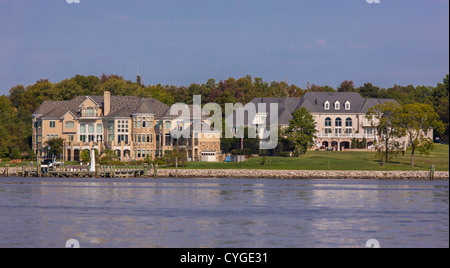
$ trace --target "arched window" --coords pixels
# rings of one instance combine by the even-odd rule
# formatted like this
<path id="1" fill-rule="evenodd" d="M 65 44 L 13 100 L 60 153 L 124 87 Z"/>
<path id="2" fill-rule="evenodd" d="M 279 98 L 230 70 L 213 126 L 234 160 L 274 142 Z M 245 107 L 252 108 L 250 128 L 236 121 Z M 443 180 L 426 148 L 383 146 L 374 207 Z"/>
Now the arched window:
<path id="1" fill-rule="evenodd" d="M 325 127 L 331 127 L 332 125 L 332 119 L 330 118 L 326 118 L 325 121 Z"/>
<path id="2" fill-rule="evenodd" d="M 348 100 L 345 104 L 345 110 L 350 110 L 351 108 L 350 103 Z"/>
<path id="3" fill-rule="evenodd" d="M 90 117 L 94 116 L 94 109 L 92 107 L 88 107 L 86 110 L 86 117 Z"/>
<path id="4" fill-rule="evenodd" d="M 94 133 L 94 128 L 95 130 L 94 125 L 95 124 L 89 124 L 88 127 L 88 133 Z"/>
<path id="5" fill-rule="evenodd" d="M 97 133 L 103 133 L 103 126 L 100 122 L 98 125 L 97 123 Z"/>
<path id="6" fill-rule="evenodd" d="M 330 108 L 330 102 L 326 101 L 324 104 L 324 108 L 325 110 L 329 110 Z"/>
<path id="7" fill-rule="evenodd" d="M 346 121 L 346 127 L 352 127 L 352 119 L 351 118 L 347 118 Z"/>
<path id="8" fill-rule="evenodd" d="M 341 102 L 337 101 L 335 103 L 335 110 L 340 110 L 340 103 Z"/>
<path id="9" fill-rule="evenodd" d="M 335 122 L 335 126 L 338 127 L 342 127 L 342 119 L 341 118 L 337 118 Z"/>
<path id="10" fill-rule="evenodd" d="M 86 126 L 83 122 L 81 125 L 80 123 L 80 133 L 86 133 Z"/>

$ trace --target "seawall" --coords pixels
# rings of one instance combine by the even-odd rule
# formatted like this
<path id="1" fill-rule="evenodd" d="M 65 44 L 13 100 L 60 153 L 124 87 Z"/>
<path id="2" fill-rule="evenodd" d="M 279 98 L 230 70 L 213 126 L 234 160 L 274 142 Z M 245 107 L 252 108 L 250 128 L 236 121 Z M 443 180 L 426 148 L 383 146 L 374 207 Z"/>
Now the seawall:
<path id="1" fill-rule="evenodd" d="M 250 170 L 216 169 L 211 170 L 203 169 L 179 169 L 178 172 L 174 169 L 158 169 L 158 177 L 163 178 L 177 177 L 182 178 L 264 178 L 287 179 L 372 179 L 395 180 L 432 180 L 430 171 L 332 171 L 316 170 L 312 171 L 302 170 Z M 436 171 L 434 176 L 434 180 L 449 180 L 449 172 Z M 11 167 L 8 170 L 9 176 L 17 176 L 19 168 Z M 5 168 L 0 168 L 0 177 L 5 176 Z M 153 171 L 149 170 L 150 176 L 145 177 L 152 177 Z"/>
<path id="2" fill-rule="evenodd" d="M 322 171 L 286 170 L 199 170 L 179 169 L 177 174 L 175 170 L 164 170 L 162 169 L 158 171 L 158 177 L 169 177 L 192 178 L 265 178 L 288 179 L 373 179 L 396 180 L 431 180 L 430 171 Z M 434 180 L 449 180 L 449 172 L 435 172 Z"/>

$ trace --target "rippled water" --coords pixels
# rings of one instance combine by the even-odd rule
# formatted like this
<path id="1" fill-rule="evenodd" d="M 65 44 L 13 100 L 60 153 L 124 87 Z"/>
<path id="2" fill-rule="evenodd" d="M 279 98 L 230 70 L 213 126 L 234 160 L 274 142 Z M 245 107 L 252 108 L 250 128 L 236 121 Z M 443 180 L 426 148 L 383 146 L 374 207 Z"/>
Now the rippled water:
<path id="1" fill-rule="evenodd" d="M 67 239 L 78 239 L 82 247 L 165 247 L 189 248 L 212 247 L 270 247 L 363 247 L 368 239 L 377 239 L 383 247 L 449 247 L 449 181 L 383 181 L 361 180 L 300 180 L 234 179 L 148 179 L 121 180 L 0 178 L 0 247 L 64 247 Z"/>

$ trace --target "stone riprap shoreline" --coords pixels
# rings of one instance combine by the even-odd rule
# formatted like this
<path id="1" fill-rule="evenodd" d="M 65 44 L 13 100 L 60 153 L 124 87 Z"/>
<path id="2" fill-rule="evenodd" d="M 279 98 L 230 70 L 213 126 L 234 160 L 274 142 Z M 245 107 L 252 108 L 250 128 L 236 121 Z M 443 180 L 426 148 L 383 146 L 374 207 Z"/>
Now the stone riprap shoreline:
<path id="1" fill-rule="evenodd" d="M 449 172 L 436 171 L 432 179 L 430 171 L 334 171 L 316 170 L 312 171 L 304 170 L 241 170 L 219 169 L 178 169 L 178 172 L 174 169 L 159 169 L 157 177 L 164 178 L 176 177 L 183 178 L 257 178 L 290 179 L 372 179 L 395 180 L 449 180 Z M 20 168 L 10 167 L 8 171 L 9 176 L 17 176 Z M 5 168 L 0 168 L 0 177 L 5 175 Z M 153 170 L 149 170 L 148 175 L 143 177 L 152 177 Z"/>
<path id="2" fill-rule="evenodd" d="M 158 171 L 158 177 L 169 177 L 192 178 L 264 178 L 287 179 L 366 179 L 411 180 L 431 180 L 431 172 L 427 171 L 323 171 L 319 170 L 315 171 L 295 170 L 213 170 L 201 170 L 179 169 L 178 173 L 174 170 L 164 170 L 162 169 Z M 449 180 L 449 172 L 435 172 L 434 177 L 435 180 Z"/>

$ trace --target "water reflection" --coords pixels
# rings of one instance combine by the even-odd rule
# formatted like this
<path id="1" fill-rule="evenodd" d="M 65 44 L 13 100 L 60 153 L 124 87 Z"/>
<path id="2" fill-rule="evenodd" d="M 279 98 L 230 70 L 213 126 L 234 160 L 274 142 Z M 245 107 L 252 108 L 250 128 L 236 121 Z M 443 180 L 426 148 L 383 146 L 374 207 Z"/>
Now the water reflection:
<path id="1" fill-rule="evenodd" d="M 362 247 L 368 239 L 377 238 L 386 247 L 420 247 L 425 246 L 448 247 L 448 213 L 449 191 L 448 182 L 361 181 L 311 180 L 245 180 L 241 179 L 205 180 L 162 179 L 142 180 L 71 180 L 10 178 L 0 180 L 0 247 L 62 247 L 68 238 L 78 239 L 83 247 Z"/>

